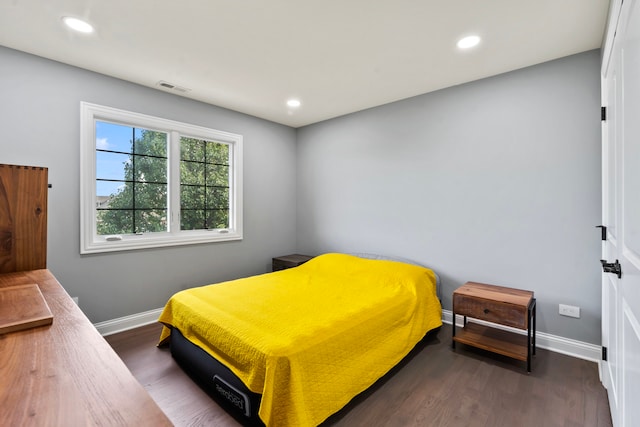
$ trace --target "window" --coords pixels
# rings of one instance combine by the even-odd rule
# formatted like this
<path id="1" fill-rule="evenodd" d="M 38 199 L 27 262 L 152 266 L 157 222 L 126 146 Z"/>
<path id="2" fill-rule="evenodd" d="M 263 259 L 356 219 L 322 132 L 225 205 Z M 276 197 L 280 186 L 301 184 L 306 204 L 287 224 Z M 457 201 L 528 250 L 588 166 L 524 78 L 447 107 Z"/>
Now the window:
<path id="1" fill-rule="evenodd" d="M 181 230 L 206 229 L 228 229 L 229 217 L 229 145 L 217 142 L 183 137 L 180 142 L 181 152 L 180 164 L 181 212 Z"/>
<path id="2" fill-rule="evenodd" d="M 173 121 L 81 102 L 81 253 L 90 253 L 242 239 L 242 136 Z"/>
<path id="3" fill-rule="evenodd" d="M 168 232 L 167 214 L 168 210 L 168 200 L 167 145 L 169 138 L 168 133 L 125 125 L 95 120 L 96 190 L 96 227 L 98 236 L 114 235 L 141 234 L 147 232 Z"/>

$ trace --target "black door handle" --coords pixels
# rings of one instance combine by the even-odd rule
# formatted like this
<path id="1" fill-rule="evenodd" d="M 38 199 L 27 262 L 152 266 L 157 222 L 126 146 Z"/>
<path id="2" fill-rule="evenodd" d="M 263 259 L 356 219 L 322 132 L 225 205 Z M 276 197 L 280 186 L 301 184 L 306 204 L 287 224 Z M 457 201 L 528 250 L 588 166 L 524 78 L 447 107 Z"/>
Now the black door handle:
<path id="1" fill-rule="evenodd" d="M 621 267 L 621 266 L 618 260 L 616 259 L 615 263 L 609 263 L 605 261 L 607 260 L 600 260 L 601 264 L 602 264 L 603 272 L 616 274 L 620 279 L 622 274 Z"/>

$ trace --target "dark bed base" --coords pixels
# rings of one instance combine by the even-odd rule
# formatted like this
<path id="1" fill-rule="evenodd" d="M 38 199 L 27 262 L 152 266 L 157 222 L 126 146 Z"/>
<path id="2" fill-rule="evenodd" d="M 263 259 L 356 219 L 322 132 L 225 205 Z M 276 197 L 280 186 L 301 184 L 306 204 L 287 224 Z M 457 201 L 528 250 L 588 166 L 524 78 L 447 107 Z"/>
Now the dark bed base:
<path id="1" fill-rule="evenodd" d="M 172 356 L 186 373 L 233 417 L 243 425 L 253 427 L 264 426 L 258 415 L 258 411 L 261 398 L 261 394 L 251 392 L 229 369 L 199 347 L 193 344 L 184 337 L 177 328 L 172 328 L 170 340 L 170 347 Z"/>
<path id="2" fill-rule="evenodd" d="M 259 419 L 258 412 L 261 398 L 261 394 L 251 392 L 229 369 L 199 347 L 187 340 L 177 328 L 172 328 L 170 339 L 170 347 L 172 356 L 186 373 L 233 417 L 244 426 L 257 427 L 264 427 L 264 423 Z M 422 349 L 426 342 L 436 337 L 441 327 L 429 331 L 416 345 L 407 356 L 361 395 L 365 395 L 370 391 L 382 384 L 392 375 L 412 358 L 416 353 Z M 331 420 L 339 419 L 342 411 L 338 411 L 322 424 L 331 424 Z M 354 398 L 345 408 L 349 407 L 359 399 Z"/>

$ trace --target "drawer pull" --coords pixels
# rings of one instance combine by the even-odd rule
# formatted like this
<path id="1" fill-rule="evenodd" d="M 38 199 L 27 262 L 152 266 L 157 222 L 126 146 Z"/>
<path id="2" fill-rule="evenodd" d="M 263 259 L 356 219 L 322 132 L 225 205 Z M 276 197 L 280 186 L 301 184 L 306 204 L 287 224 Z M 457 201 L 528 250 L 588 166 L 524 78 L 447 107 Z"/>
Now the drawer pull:
<path id="1" fill-rule="evenodd" d="M 490 311 L 490 310 L 486 308 L 483 310 L 484 314 L 488 314 Z"/>

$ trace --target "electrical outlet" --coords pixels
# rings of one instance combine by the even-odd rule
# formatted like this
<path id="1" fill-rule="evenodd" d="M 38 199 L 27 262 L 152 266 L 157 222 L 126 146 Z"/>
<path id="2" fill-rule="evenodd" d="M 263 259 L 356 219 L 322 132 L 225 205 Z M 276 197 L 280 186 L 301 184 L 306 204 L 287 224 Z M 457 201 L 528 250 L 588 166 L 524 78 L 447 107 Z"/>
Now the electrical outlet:
<path id="1" fill-rule="evenodd" d="M 563 304 L 559 304 L 559 314 L 565 316 L 577 318 L 580 318 L 580 307 L 567 305 Z"/>

